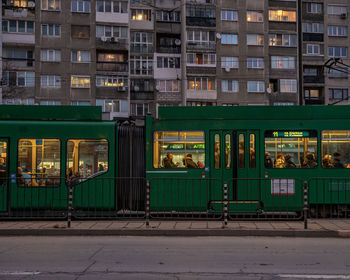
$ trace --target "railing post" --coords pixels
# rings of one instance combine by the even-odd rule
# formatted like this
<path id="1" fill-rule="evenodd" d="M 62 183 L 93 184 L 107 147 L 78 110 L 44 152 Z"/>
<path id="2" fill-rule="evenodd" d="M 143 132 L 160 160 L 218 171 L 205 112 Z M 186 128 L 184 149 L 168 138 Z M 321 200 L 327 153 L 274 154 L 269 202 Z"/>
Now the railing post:
<path id="1" fill-rule="evenodd" d="M 307 229 L 308 227 L 308 222 L 307 218 L 308 212 L 308 185 L 307 181 L 304 181 L 304 191 L 303 189 L 304 195 L 303 203 L 304 205 L 303 211 L 304 219 L 304 229 Z"/>
<path id="2" fill-rule="evenodd" d="M 150 212 L 150 183 L 147 179 L 146 188 L 146 227 L 149 228 Z"/>
<path id="3" fill-rule="evenodd" d="M 223 227 L 225 228 L 227 226 L 228 222 L 228 186 L 226 182 L 225 182 L 223 186 L 223 190 L 224 206 L 224 210 L 223 208 L 224 214 L 224 220 Z"/>
<path id="4" fill-rule="evenodd" d="M 71 226 L 72 209 L 73 192 L 73 190 L 74 184 L 70 183 L 69 184 L 69 188 L 68 201 L 68 205 L 67 222 L 67 227 L 70 228 Z"/>

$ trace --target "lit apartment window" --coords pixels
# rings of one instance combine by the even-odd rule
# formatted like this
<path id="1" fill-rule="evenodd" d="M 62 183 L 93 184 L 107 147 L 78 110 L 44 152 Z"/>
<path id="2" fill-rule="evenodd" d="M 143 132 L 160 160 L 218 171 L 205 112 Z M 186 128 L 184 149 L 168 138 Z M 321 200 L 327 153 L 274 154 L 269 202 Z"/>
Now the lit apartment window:
<path id="1" fill-rule="evenodd" d="M 109 62 L 113 63 L 124 62 L 124 58 L 123 54 L 109 53 L 99 53 L 98 56 L 98 62 Z"/>
<path id="2" fill-rule="evenodd" d="M 221 20 L 226 21 L 238 21 L 238 12 L 236 10 L 232 10 L 222 9 L 221 12 Z"/>
<path id="3" fill-rule="evenodd" d="M 271 68 L 274 69 L 295 69 L 295 57 L 283 56 L 271 56 Z"/>
<path id="4" fill-rule="evenodd" d="M 34 32 L 34 22 L 32 21 L 12 20 L 3 20 L 2 23 L 2 31 L 5 33 L 22 33 L 33 34 Z"/>
<path id="5" fill-rule="evenodd" d="M 90 76 L 82 76 L 72 75 L 71 78 L 71 88 L 90 88 Z"/>
<path id="6" fill-rule="evenodd" d="M 272 21 L 291 22 L 295 22 L 296 20 L 296 13 L 295 11 L 277 10 L 269 10 L 269 20 Z"/>
<path id="7" fill-rule="evenodd" d="M 147 103 L 132 103 L 130 104 L 131 108 L 131 115 L 134 116 L 144 116 L 148 114 L 149 112 L 149 104 Z"/>
<path id="8" fill-rule="evenodd" d="M 3 3 L 8 6 L 15 7 L 25 8 L 30 7 L 30 3 L 29 5 L 30 0 L 8 0 L 6 1 L 4 0 Z"/>
<path id="9" fill-rule="evenodd" d="M 314 3 L 308 2 L 310 3 L 306 3 L 306 8 L 308 13 L 317 14 L 323 13 L 322 12 L 323 4 L 321 3 Z"/>
<path id="10" fill-rule="evenodd" d="M 328 93 L 329 91 L 329 99 L 346 100 L 348 100 L 349 96 L 348 93 L 348 89 L 346 88 L 329 88 Z"/>
<path id="11" fill-rule="evenodd" d="M 96 78 L 96 87 L 122 87 L 126 88 L 128 85 L 128 81 L 127 77 L 121 76 L 109 76 L 97 75 Z"/>
<path id="12" fill-rule="evenodd" d="M 302 23 L 302 31 L 305 33 L 323 33 L 324 28 L 322 23 Z"/>
<path id="13" fill-rule="evenodd" d="M 215 79 L 214 77 L 189 77 L 188 80 L 188 89 L 191 90 L 204 90 L 202 91 L 209 90 L 216 90 Z"/>
<path id="14" fill-rule="evenodd" d="M 35 72 L 31 72 L 19 71 L 18 72 L 12 71 L 3 71 L 2 85 L 5 86 L 9 86 L 28 87 L 34 87 L 35 85 Z"/>
<path id="15" fill-rule="evenodd" d="M 328 47 L 328 56 L 331 57 L 347 57 L 347 47 Z"/>
<path id="16" fill-rule="evenodd" d="M 236 68 L 234 69 L 239 68 L 239 64 L 238 57 L 221 57 L 221 68 L 231 68 L 229 69 Z"/>
<path id="17" fill-rule="evenodd" d="M 317 55 L 321 54 L 320 53 L 320 45 L 318 44 L 307 44 L 306 47 L 306 54 Z"/>
<path id="18" fill-rule="evenodd" d="M 238 92 L 239 88 L 239 84 L 237 80 L 222 80 L 221 83 L 221 91 L 224 92 Z"/>
<path id="19" fill-rule="evenodd" d="M 328 36 L 340 36 L 344 37 L 347 36 L 347 26 L 328 26 Z"/>
<path id="20" fill-rule="evenodd" d="M 191 65 L 189 64 L 196 65 L 210 65 L 215 66 L 216 64 L 216 54 L 214 53 L 187 53 L 187 65 Z"/>
<path id="21" fill-rule="evenodd" d="M 234 45 L 238 44 L 238 35 L 236 34 L 222 34 L 221 43 L 223 44 L 227 44 Z"/>
<path id="22" fill-rule="evenodd" d="M 179 92 L 180 90 L 179 80 L 158 80 L 157 83 L 157 88 L 159 92 Z"/>
<path id="23" fill-rule="evenodd" d="M 131 52 L 151 53 L 153 50 L 154 43 L 153 42 L 153 33 L 147 32 L 131 32 L 130 44 L 131 46 Z"/>
<path id="24" fill-rule="evenodd" d="M 153 75 L 153 56 L 130 56 L 130 73 L 136 75 Z"/>
<path id="25" fill-rule="evenodd" d="M 297 91 L 297 81 L 294 79 L 280 79 L 280 92 L 283 93 L 296 93 Z"/>
<path id="26" fill-rule="evenodd" d="M 71 11 L 73 12 L 86 13 L 90 13 L 91 8 L 90 7 L 90 0 L 71 0 Z"/>
<path id="27" fill-rule="evenodd" d="M 41 10 L 52 11 L 59 11 L 61 8 L 61 0 L 41 0 Z"/>
<path id="28" fill-rule="evenodd" d="M 96 36 L 97 38 L 106 37 L 128 38 L 128 28 L 126 27 L 119 26 L 101 25 L 97 25 L 96 28 Z"/>
<path id="29" fill-rule="evenodd" d="M 305 99 L 319 99 L 320 95 L 320 90 L 318 89 L 305 89 L 304 91 Z"/>
<path id="30" fill-rule="evenodd" d="M 295 34 L 269 34 L 269 46 L 275 46 L 292 47 L 296 47 L 297 43 L 297 39 Z"/>
<path id="31" fill-rule="evenodd" d="M 264 36 L 259 34 L 247 34 L 247 45 L 251 45 L 262 46 L 264 43 Z"/>
<path id="32" fill-rule="evenodd" d="M 61 105 L 61 101 L 49 100 L 41 100 L 40 103 L 40 105 L 44 105 L 55 106 Z"/>
<path id="33" fill-rule="evenodd" d="M 328 5 L 328 15 L 345 15 L 346 17 L 347 13 L 347 7 L 344 5 Z"/>
<path id="34" fill-rule="evenodd" d="M 71 37 L 77 39 L 89 39 L 90 37 L 90 26 L 72 25 L 71 28 Z"/>
<path id="35" fill-rule="evenodd" d="M 247 11 L 247 22 L 263 22 L 263 12 L 251 11 Z"/>
<path id="36" fill-rule="evenodd" d="M 73 106 L 90 106 L 91 104 L 91 102 L 89 101 L 72 101 L 71 104 Z"/>
<path id="37" fill-rule="evenodd" d="M 158 56 L 157 59 L 157 68 L 174 68 L 179 69 L 180 67 L 180 57 L 178 57 Z"/>
<path id="38" fill-rule="evenodd" d="M 248 92 L 253 93 L 264 93 L 265 91 L 265 85 L 263 81 L 249 81 L 248 80 L 247 85 Z"/>
<path id="39" fill-rule="evenodd" d="M 56 88 L 61 88 L 61 76 L 51 75 L 42 75 L 41 78 L 41 87 Z"/>
<path id="40" fill-rule="evenodd" d="M 41 52 L 41 61 L 44 62 L 60 62 L 61 60 L 61 52 L 60 50 L 48 49 L 42 49 Z"/>
<path id="41" fill-rule="evenodd" d="M 91 56 L 90 51 L 86 51 L 74 50 L 71 53 L 71 61 L 75 63 L 90 63 L 91 59 Z"/>
<path id="42" fill-rule="evenodd" d="M 128 2 L 126 1 L 98 0 L 96 2 L 96 10 L 97 12 L 110 13 L 128 13 Z"/>
<path id="43" fill-rule="evenodd" d="M 263 69 L 264 67 L 264 58 L 260 57 L 248 57 L 247 60 L 247 68 L 250 69 Z"/>
<path id="44" fill-rule="evenodd" d="M 96 106 L 101 106 L 103 112 L 128 112 L 128 101 L 126 100 L 116 100 L 100 99 L 96 99 Z"/>
<path id="45" fill-rule="evenodd" d="M 160 22 L 180 22 L 180 12 L 178 11 L 171 11 L 157 10 L 156 13 L 156 20 Z"/>
<path id="46" fill-rule="evenodd" d="M 151 21 L 151 10 L 143 9 L 132 9 L 131 12 L 131 19 L 134 21 Z"/>
<path id="47" fill-rule="evenodd" d="M 41 25 L 42 35 L 45 36 L 56 36 L 56 37 L 60 36 L 61 32 L 61 25 L 55 24 L 43 24 Z"/>

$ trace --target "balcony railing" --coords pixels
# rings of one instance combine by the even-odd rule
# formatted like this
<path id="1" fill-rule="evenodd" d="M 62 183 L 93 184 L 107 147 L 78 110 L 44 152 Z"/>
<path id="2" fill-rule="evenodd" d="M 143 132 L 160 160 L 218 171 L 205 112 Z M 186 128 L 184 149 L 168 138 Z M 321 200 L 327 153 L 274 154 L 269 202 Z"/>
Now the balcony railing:
<path id="1" fill-rule="evenodd" d="M 109 62 L 97 62 L 96 67 L 97 71 L 103 71 L 120 72 L 128 72 L 128 63 L 126 62 L 113 63 Z"/>
<path id="2" fill-rule="evenodd" d="M 157 48 L 159 53 L 181 53 L 181 46 L 164 45 L 159 45 Z"/>
<path id="3" fill-rule="evenodd" d="M 216 27 L 216 18 L 198 17 L 186 17 L 186 24 L 189 26 L 193 26 L 210 27 Z"/>
<path id="4" fill-rule="evenodd" d="M 191 41 L 187 43 L 187 48 L 192 50 L 197 49 L 204 49 L 215 50 L 216 48 L 216 42 L 213 41 L 209 42 L 193 42 Z"/>
<path id="5" fill-rule="evenodd" d="M 304 83 L 317 83 L 324 84 L 325 78 L 324 80 L 324 76 L 304 76 L 303 79 Z"/>
<path id="6" fill-rule="evenodd" d="M 305 104 L 308 105 L 320 105 L 324 104 L 324 102 L 323 98 L 320 97 L 316 98 L 311 98 L 305 97 Z"/>

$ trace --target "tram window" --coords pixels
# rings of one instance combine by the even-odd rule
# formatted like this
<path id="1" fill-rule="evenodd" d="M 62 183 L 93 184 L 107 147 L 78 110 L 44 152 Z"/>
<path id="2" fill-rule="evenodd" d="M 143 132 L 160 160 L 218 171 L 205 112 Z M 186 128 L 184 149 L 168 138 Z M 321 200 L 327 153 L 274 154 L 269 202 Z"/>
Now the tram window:
<path id="1" fill-rule="evenodd" d="M 1 141 L 0 142 L 0 186 L 6 183 L 7 171 L 7 142 Z"/>
<path id="2" fill-rule="evenodd" d="M 350 168 L 350 130 L 329 130 L 325 131 L 322 131 L 322 168 Z"/>
<path id="3" fill-rule="evenodd" d="M 245 167 L 245 139 L 244 134 L 239 134 L 239 163 L 239 167 L 240 169 L 244 169 Z"/>
<path id="4" fill-rule="evenodd" d="M 250 134 L 250 142 L 249 159 L 249 166 L 251 169 L 255 169 L 256 167 L 256 145 L 255 134 Z"/>
<path id="5" fill-rule="evenodd" d="M 317 131 L 266 131 L 265 134 L 265 163 L 264 161 L 265 168 L 317 168 Z"/>
<path id="6" fill-rule="evenodd" d="M 60 182 L 60 178 L 61 162 L 60 140 L 54 139 L 20 139 L 18 143 L 18 154 L 17 177 L 17 183 L 22 186 L 35 187 L 58 186 Z"/>
<path id="7" fill-rule="evenodd" d="M 226 134 L 225 137 L 225 167 L 226 169 L 230 169 L 231 167 L 231 136 L 230 134 Z"/>
<path id="8" fill-rule="evenodd" d="M 94 175 L 98 175 L 104 173 L 108 171 L 108 141 L 105 139 L 96 140 L 78 139 L 74 139 L 67 141 L 67 165 L 66 176 L 68 180 L 74 177 L 84 178 L 88 178 Z"/>
<path id="9" fill-rule="evenodd" d="M 214 168 L 216 169 L 220 169 L 220 136 L 219 134 L 215 134 L 214 139 Z"/>
<path id="10" fill-rule="evenodd" d="M 154 151 L 153 158 L 154 168 L 204 168 L 205 164 L 205 136 L 203 131 L 158 131 L 154 132 L 153 153 Z"/>

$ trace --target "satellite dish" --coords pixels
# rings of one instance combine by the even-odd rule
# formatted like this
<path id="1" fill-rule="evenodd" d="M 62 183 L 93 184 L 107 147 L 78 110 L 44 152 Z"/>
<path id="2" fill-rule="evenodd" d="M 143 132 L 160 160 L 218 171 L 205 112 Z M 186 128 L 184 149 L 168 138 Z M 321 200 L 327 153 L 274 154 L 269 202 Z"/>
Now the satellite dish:
<path id="1" fill-rule="evenodd" d="M 220 33 L 216 33 L 216 38 L 220 40 L 222 37 Z"/>
<path id="2" fill-rule="evenodd" d="M 107 41 L 107 37 L 103 36 L 101 37 L 101 41 L 106 42 Z"/>
<path id="3" fill-rule="evenodd" d="M 160 86 L 159 85 L 155 85 L 157 86 L 155 87 L 158 92 L 160 90 Z"/>
<path id="4" fill-rule="evenodd" d="M 138 87 L 140 86 L 135 85 L 134 87 L 134 91 L 138 92 L 140 88 Z"/>
<path id="5" fill-rule="evenodd" d="M 30 8 L 34 8 L 35 6 L 35 2 L 32 1 L 31 0 L 28 4 Z"/>
<path id="6" fill-rule="evenodd" d="M 268 94 L 271 94 L 272 92 L 271 88 L 269 86 L 266 90 Z"/>
<path id="7" fill-rule="evenodd" d="M 225 69 L 226 72 L 230 72 L 230 67 L 226 66 Z"/>
<path id="8" fill-rule="evenodd" d="M 181 40 L 180 39 L 176 39 L 175 41 L 175 45 L 180 46 L 181 44 Z"/>

